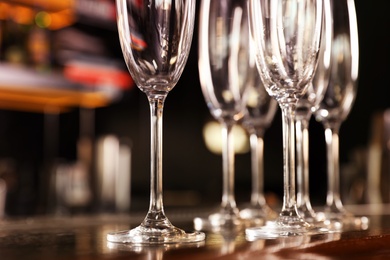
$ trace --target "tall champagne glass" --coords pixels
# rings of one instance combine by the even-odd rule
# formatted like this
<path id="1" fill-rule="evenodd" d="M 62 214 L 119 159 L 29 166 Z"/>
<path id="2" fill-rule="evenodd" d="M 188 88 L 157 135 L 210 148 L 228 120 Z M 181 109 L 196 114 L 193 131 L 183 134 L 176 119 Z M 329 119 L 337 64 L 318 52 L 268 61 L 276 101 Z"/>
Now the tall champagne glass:
<path id="1" fill-rule="evenodd" d="M 311 222 L 323 221 L 321 214 L 317 214 L 312 207 L 310 200 L 309 187 L 309 124 L 311 116 L 316 109 L 323 98 L 328 85 L 330 70 L 330 65 L 332 38 L 333 33 L 332 20 L 332 14 L 330 6 L 330 0 L 323 0 L 324 15 L 322 29 L 323 31 L 317 69 L 312 81 L 309 85 L 306 93 L 302 96 L 297 105 L 295 119 L 297 155 L 297 205 L 299 213 L 306 221 Z"/>
<path id="2" fill-rule="evenodd" d="M 197 242 L 205 239 L 205 234 L 200 232 L 188 233 L 172 225 L 166 216 L 163 208 L 162 177 L 162 118 L 164 102 L 168 94 L 179 80 L 186 63 L 192 39 L 195 13 L 195 0 L 159 0 L 139 1 L 117 0 L 117 21 L 119 37 L 124 58 L 131 75 L 139 88 L 145 93 L 149 101 L 151 114 L 151 183 L 150 204 L 148 212 L 143 222 L 136 228 L 129 230 L 110 233 L 107 236 L 108 241 L 113 242 L 144 244 L 155 244 L 174 243 Z"/>
<path id="3" fill-rule="evenodd" d="M 247 13 L 247 0 L 203 0 L 200 9 L 199 44 L 199 69 L 202 92 L 209 109 L 214 118 L 220 122 L 222 126 L 223 148 L 222 154 L 223 160 L 223 188 L 222 201 L 218 210 L 205 218 L 194 218 L 195 229 L 211 230 L 215 232 L 241 229 L 243 222 L 239 215 L 239 211 L 236 204 L 234 193 L 234 140 L 232 130 L 233 126 L 243 117 L 245 109 L 245 90 L 248 85 L 246 84 L 249 67 L 249 29 Z"/>
<path id="4" fill-rule="evenodd" d="M 322 123 L 325 129 L 325 137 L 327 148 L 327 166 L 328 188 L 324 212 L 326 220 L 332 222 L 338 222 L 344 227 L 358 224 L 363 226 L 367 224 L 368 220 L 366 217 L 358 218 L 345 209 L 340 197 L 339 184 L 339 130 L 342 123 L 348 115 L 353 105 L 356 96 L 359 59 L 358 34 L 357 22 L 355 8 L 353 0 L 332 0 L 333 24 L 333 37 L 331 57 L 331 65 L 329 83 L 326 93 L 315 114 L 316 119 Z"/>
<path id="5" fill-rule="evenodd" d="M 284 188 L 283 205 L 278 218 L 274 221 L 268 221 L 265 226 L 246 229 L 247 239 L 256 239 L 257 237 L 268 238 L 306 234 L 317 229 L 304 220 L 299 214 L 297 209 L 295 189 L 295 129 L 294 120 L 297 103 L 306 90 L 315 72 L 317 65 L 321 39 L 322 15 L 322 0 L 249 0 L 250 20 L 251 33 L 256 44 L 256 60 L 261 78 L 268 93 L 278 101 L 282 112 L 284 169 Z"/>
<path id="6" fill-rule="evenodd" d="M 298 104 L 295 121 L 296 137 L 297 173 L 297 206 L 299 214 L 307 221 L 311 223 L 323 220 L 323 217 L 315 212 L 311 204 L 309 190 L 309 122 L 312 115 L 311 108 L 311 103 L 320 100 L 321 93 L 318 93 L 319 89 L 315 89 L 318 85 L 310 83 L 308 91 L 302 98 Z"/>
<path id="7" fill-rule="evenodd" d="M 241 123 L 249 135 L 249 138 L 251 150 L 251 166 L 252 184 L 250 204 L 240 210 L 240 216 L 244 219 L 251 221 L 254 224 L 262 224 L 264 221 L 276 218 L 277 214 L 266 202 L 264 194 L 264 134 L 267 128 L 270 126 L 278 108 L 278 102 L 267 93 L 262 82 L 255 63 L 254 55 L 251 55 L 251 71 L 250 76 L 247 82 L 249 86 L 247 93 L 246 113 Z M 254 47 L 252 43 L 250 47 Z"/>

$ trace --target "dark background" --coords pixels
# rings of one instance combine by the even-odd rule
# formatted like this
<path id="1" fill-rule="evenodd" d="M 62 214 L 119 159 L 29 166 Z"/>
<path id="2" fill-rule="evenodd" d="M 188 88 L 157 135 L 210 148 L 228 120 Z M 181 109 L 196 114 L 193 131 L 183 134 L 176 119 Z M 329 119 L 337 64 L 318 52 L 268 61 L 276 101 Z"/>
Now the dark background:
<path id="1" fill-rule="evenodd" d="M 164 189 L 166 193 L 192 190 L 196 195 L 198 205 L 218 205 L 221 200 L 222 176 L 222 157 L 208 151 L 203 141 L 202 132 L 204 124 L 212 119 L 201 93 L 197 63 L 197 34 L 198 28 L 196 24 L 192 47 L 187 65 L 178 84 L 168 96 L 164 110 L 164 158 Z M 350 166 L 364 165 L 367 158 L 365 154 L 371 139 L 371 125 L 374 114 L 382 112 L 390 106 L 390 87 L 388 81 L 390 53 L 389 46 L 390 17 L 388 13 L 389 1 L 385 0 L 368 1 L 355 0 L 359 27 L 360 67 L 357 97 L 352 111 L 340 129 L 340 162 L 342 175 Z M 18 177 L 18 183 L 10 196 L 12 200 L 8 205 L 8 213 L 12 215 L 35 214 L 42 203 L 42 170 L 45 163 L 44 138 L 44 128 L 45 116 L 38 113 L 2 110 L 0 114 L 0 156 L 5 160 L 11 159 Z M 94 110 L 94 138 L 108 134 L 112 134 L 130 140 L 132 149 L 132 206 L 143 210 L 147 208 L 149 195 L 150 153 L 149 106 L 145 95 L 138 88 L 134 87 L 122 93 L 121 97 L 109 106 Z M 272 125 L 265 133 L 265 191 L 267 195 L 274 194 L 281 200 L 283 180 L 281 119 L 279 111 Z M 323 127 L 313 119 L 310 125 L 310 191 L 313 204 L 318 205 L 325 203 L 326 186 L 326 158 Z M 80 109 L 75 109 L 70 112 L 59 115 L 58 150 L 57 157 L 67 161 L 77 160 L 76 143 L 80 135 Z M 80 21 L 74 24 L 73 28 L 99 39 L 106 47 L 106 55 L 123 63 L 115 27 L 98 25 Z M 250 154 L 236 155 L 236 195 L 239 203 L 248 201 L 250 193 Z M 348 178 L 365 180 L 367 171 L 363 168 L 355 171 Z M 175 204 L 168 198 L 166 205 Z M 348 194 L 348 190 L 341 190 L 342 195 Z M 200 1 L 196 2 L 199 11 Z M 348 201 L 348 197 L 343 198 Z"/>

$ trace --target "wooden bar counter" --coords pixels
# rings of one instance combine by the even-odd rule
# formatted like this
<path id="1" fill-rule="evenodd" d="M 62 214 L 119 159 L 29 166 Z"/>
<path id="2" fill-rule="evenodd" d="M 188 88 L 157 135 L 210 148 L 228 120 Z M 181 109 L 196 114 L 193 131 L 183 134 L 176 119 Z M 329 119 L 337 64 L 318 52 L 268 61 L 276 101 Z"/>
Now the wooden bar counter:
<path id="1" fill-rule="evenodd" d="M 187 260 L 196 259 L 308 259 L 390 259 L 390 205 L 360 205 L 347 207 L 351 212 L 364 214 L 371 220 L 368 228 L 364 230 L 352 230 L 306 237 L 299 237 L 270 240 L 247 241 L 243 233 L 229 236 L 219 234 L 207 233 L 205 241 L 197 244 L 157 246 L 136 246 L 128 244 L 111 244 L 106 241 L 106 234 L 111 231 L 127 229 L 139 224 L 143 217 L 143 213 L 130 213 L 125 215 L 51 216 L 47 216 L 19 219 L 4 219 L 0 221 L 0 260 L 39 259 L 61 260 L 76 259 L 90 260 L 109 259 L 183 259 Z M 196 209 L 191 211 L 167 209 L 166 212 L 171 221 L 177 226 L 187 230 L 192 230 L 192 220 L 196 213 Z"/>

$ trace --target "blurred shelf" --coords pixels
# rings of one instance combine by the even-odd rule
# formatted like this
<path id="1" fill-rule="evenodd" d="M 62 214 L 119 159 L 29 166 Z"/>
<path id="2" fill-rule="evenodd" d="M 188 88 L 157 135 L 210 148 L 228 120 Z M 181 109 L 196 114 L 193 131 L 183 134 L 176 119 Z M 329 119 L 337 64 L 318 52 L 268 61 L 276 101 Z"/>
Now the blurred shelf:
<path id="1" fill-rule="evenodd" d="M 95 108 L 109 105 L 124 91 L 130 88 L 133 84 L 131 77 L 126 69 L 111 62 L 113 54 L 106 49 L 113 49 L 103 41 L 105 33 L 96 35 L 88 32 L 97 30 L 99 33 L 101 28 L 116 29 L 116 16 L 114 0 L 20 0 L 0 0 L 0 22 L 6 25 L 10 22 L 8 27 L 0 28 L 0 38 L 3 42 L 0 64 L 0 109 L 18 110 L 31 112 L 60 113 L 76 107 L 82 107 Z M 29 65 L 39 62 L 31 58 L 46 54 L 41 50 L 48 47 L 44 45 L 56 44 L 56 53 L 50 53 L 51 57 L 57 61 L 53 64 L 60 64 L 59 71 L 39 72 Z M 46 34 L 50 42 L 32 41 L 31 30 L 35 27 L 57 31 Z M 70 30 L 80 24 L 88 24 L 86 31 Z M 11 50 L 22 57 L 21 61 L 13 56 Z M 24 42 L 28 43 L 28 48 L 24 47 Z M 12 49 L 15 45 L 18 52 Z M 34 49 L 30 46 L 39 46 Z M 68 31 L 66 27 L 71 27 Z"/>
<path id="2" fill-rule="evenodd" d="M 73 83 L 67 80 L 60 74 L 52 73 L 48 75 L 40 73 L 30 69 L 3 64 L 0 64 L 0 109 L 7 109 L 33 112 L 52 113 L 59 113 L 64 112 L 76 107 L 96 108 L 106 106 L 112 101 L 112 95 L 103 90 L 86 87 L 80 84 Z"/>

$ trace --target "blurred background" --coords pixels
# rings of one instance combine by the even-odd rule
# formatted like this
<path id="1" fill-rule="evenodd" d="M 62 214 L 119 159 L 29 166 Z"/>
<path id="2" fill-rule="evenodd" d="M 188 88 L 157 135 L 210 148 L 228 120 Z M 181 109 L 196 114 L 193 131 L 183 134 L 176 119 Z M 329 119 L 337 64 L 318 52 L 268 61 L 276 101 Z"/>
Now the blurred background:
<path id="1" fill-rule="evenodd" d="M 146 211 L 148 207 L 150 171 L 150 126 L 149 106 L 145 95 L 134 84 L 126 69 L 120 48 L 116 27 L 115 0 L 0 0 L 0 216 L 26 216 L 38 214 L 75 214 L 80 213 Z M 390 202 L 389 186 L 390 182 L 389 160 L 390 138 L 390 87 L 387 79 L 390 56 L 390 40 L 388 34 L 390 27 L 389 0 L 368 1 L 356 0 L 359 31 L 360 59 L 360 72 L 357 98 L 348 119 L 343 123 L 340 132 L 341 195 L 345 204 Z M 166 207 L 202 207 L 215 206 L 221 201 L 222 179 L 222 158 L 218 150 L 220 132 L 213 127 L 207 128 L 213 121 L 201 93 L 197 63 L 197 22 L 191 52 L 180 81 L 168 96 L 164 112 L 164 164 L 164 203 Z M 283 180 L 281 119 L 279 112 L 265 135 L 265 194 L 271 205 L 276 205 L 281 201 Z M 323 127 L 313 119 L 310 124 L 310 191 L 313 205 L 324 205 L 326 193 L 326 155 Z M 239 204 L 249 201 L 251 184 L 249 144 L 246 133 L 237 129 L 236 179 L 236 198 Z"/>

